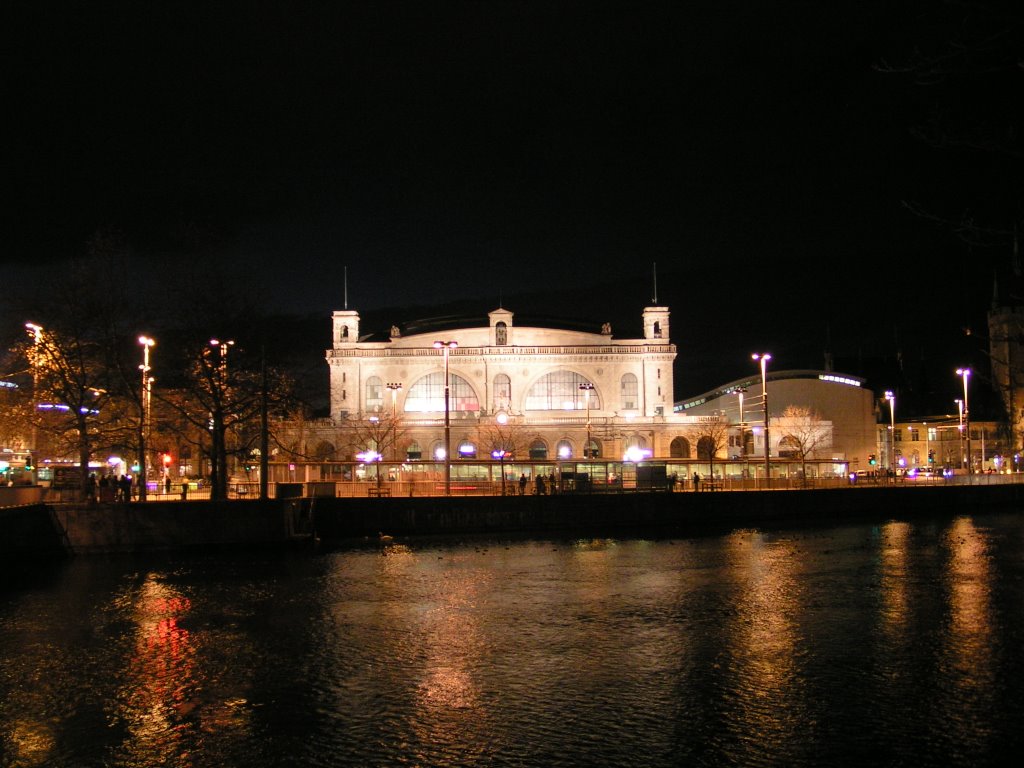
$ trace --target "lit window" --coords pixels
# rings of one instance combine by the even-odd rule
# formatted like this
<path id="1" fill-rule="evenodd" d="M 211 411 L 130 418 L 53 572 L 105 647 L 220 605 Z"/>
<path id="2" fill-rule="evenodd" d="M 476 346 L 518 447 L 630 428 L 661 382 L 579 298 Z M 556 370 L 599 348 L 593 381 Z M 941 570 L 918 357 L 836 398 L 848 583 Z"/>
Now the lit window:
<path id="1" fill-rule="evenodd" d="M 620 383 L 621 404 L 622 410 L 634 410 L 637 408 L 638 394 L 638 381 L 636 376 L 631 373 L 627 373 L 622 376 Z"/>
<path id="2" fill-rule="evenodd" d="M 511 394 L 511 386 L 510 377 L 505 374 L 499 374 L 495 376 L 493 386 L 493 398 L 494 406 L 498 409 L 505 409 L 510 406 Z"/>
<path id="3" fill-rule="evenodd" d="M 422 377 L 410 387 L 405 403 L 405 412 L 443 412 L 445 408 L 444 403 L 444 372 L 435 372 Z M 449 411 L 480 411 L 479 401 L 472 387 L 466 380 L 452 373 L 449 394 Z"/>
<path id="4" fill-rule="evenodd" d="M 383 402 L 383 387 L 381 379 L 375 376 L 367 378 L 365 389 L 365 410 L 369 412 L 378 411 L 381 409 Z"/>
<path id="5" fill-rule="evenodd" d="M 527 394 L 525 406 L 526 410 L 563 410 L 571 406 L 573 410 L 583 410 L 587 408 L 587 392 L 589 392 L 589 407 L 593 410 L 601 410 L 600 400 L 596 389 L 580 390 L 580 384 L 592 384 L 588 379 L 572 371 L 555 371 L 541 377 L 530 388 Z"/>

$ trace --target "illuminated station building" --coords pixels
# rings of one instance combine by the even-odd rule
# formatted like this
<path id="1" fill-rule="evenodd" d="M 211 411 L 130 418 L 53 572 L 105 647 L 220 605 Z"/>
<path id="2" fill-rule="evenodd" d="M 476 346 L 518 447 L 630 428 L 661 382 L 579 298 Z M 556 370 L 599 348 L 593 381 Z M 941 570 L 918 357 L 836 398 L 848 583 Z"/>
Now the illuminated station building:
<path id="1" fill-rule="evenodd" d="M 516 462 L 555 462 L 590 458 L 602 461 L 621 461 L 625 457 L 667 457 L 674 451 L 683 455 L 687 417 L 673 414 L 673 364 L 677 350 L 670 340 L 668 307 L 652 306 L 643 309 L 643 338 L 615 338 L 608 323 L 595 332 L 515 325 L 513 312 L 502 307 L 489 312 L 487 325 L 406 333 L 393 326 L 389 338 L 377 340 L 362 335 L 359 312 L 347 310 L 333 312 L 333 346 L 325 353 L 330 370 L 330 414 L 335 426 L 393 412 L 402 428 L 393 459 L 406 462 L 443 460 L 445 455 L 445 372 L 450 373 L 447 415 L 451 460 L 491 459 L 492 450 L 514 444 Z"/>

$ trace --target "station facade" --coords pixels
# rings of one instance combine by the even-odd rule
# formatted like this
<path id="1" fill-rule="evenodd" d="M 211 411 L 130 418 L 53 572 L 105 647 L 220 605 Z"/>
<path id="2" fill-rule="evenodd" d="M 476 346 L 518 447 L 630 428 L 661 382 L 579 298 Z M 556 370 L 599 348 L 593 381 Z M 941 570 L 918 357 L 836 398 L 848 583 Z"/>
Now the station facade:
<path id="1" fill-rule="evenodd" d="M 451 460 L 491 459 L 493 450 L 504 449 L 518 460 L 620 460 L 627 454 L 646 458 L 665 457 L 689 447 L 687 428 L 694 420 L 673 412 L 673 364 L 677 351 L 670 339 L 670 308 L 650 305 L 642 311 L 643 337 L 616 339 L 607 323 L 597 332 L 516 325 L 513 311 L 500 307 L 488 313 L 486 324 L 404 335 L 396 326 L 384 340 L 361 334 L 359 312 L 345 309 L 333 313 L 333 344 L 325 353 L 330 371 L 330 416 L 336 427 L 390 418 L 400 425 L 389 456 L 384 445 L 385 459 L 437 461 L 450 452 Z M 336 458 L 343 458 L 345 447 L 337 444 Z"/>

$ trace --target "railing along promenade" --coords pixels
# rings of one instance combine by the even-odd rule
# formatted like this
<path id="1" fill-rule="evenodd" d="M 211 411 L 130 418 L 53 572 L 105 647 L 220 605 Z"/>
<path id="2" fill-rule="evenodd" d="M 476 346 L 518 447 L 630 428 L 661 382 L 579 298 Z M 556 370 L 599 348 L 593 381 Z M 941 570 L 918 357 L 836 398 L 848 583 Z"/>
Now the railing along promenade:
<path id="1" fill-rule="evenodd" d="M 958 474 L 947 478 L 940 476 L 923 478 L 876 476 L 851 479 L 842 477 L 809 478 L 790 477 L 774 478 L 766 485 L 763 478 L 728 477 L 711 480 L 702 479 L 695 485 L 691 477 L 653 485 L 634 482 L 595 485 L 584 488 L 566 487 L 557 481 L 553 489 L 545 482 L 544 495 L 606 495 L 658 492 L 673 493 L 744 492 L 774 490 L 799 490 L 853 488 L 911 488 L 946 486 L 1023 484 L 1024 473 L 999 474 L 987 473 L 974 475 Z M 370 479 L 304 482 L 268 482 L 268 498 L 313 497 L 359 498 L 444 496 L 444 481 L 437 478 L 378 480 Z M 538 488 L 532 477 L 522 490 L 518 480 L 480 479 L 452 480 L 451 496 L 538 496 Z M 147 502 L 195 501 L 211 499 L 210 485 L 192 482 L 182 485 L 172 485 L 168 492 L 163 487 L 147 491 Z M 236 500 L 259 499 L 259 482 L 234 482 L 228 486 L 228 498 Z M 81 496 L 77 491 L 44 489 L 43 501 L 51 503 L 78 502 Z M 114 502 L 118 500 L 111 497 L 99 501 Z M 132 502 L 138 502 L 137 494 L 133 494 Z"/>

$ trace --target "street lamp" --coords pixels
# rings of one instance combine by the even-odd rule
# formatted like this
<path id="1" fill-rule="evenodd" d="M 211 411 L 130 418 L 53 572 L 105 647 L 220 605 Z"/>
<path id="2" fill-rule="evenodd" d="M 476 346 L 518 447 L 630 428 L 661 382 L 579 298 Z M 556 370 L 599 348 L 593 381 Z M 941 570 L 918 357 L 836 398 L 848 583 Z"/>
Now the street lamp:
<path id="1" fill-rule="evenodd" d="M 504 458 L 510 454 L 502 449 L 494 449 L 491 454 L 493 458 L 499 460 L 501 479 L 502 497 L 506 495 L 506 480 L 503 467 Z"/>
<path id="2" fill-rule="evenodd" d="M 141 376 L 139 443 L 139 501 L 146 501 L 147 492 L 146 445 L 152 379 L 149 375 L 150 367 L 150 348 L 155 345 L 155 340 L 146 336 L 139 336 L 138 341 L 143 348 L 143 362 L 139 367 Z"/>
<path id="3" fill-rule="evenodd" d="M 38 376 L 40 352 L 40 347 L 43 340 L 42 335 L 43 327 L 28 321 L 25 326 L 33 340 L 32 368 L 33 386 L 32 445 L 32 451 L 35 455 L 32 467 L 38 467 L 38 426 L 37 422 L 38 412 Z"/>
<path id="4" fill-rule="evenodd" d="M 387 383 L 386 388 L 391 392 L 392 406 L 392 416 L 394 420 L 396 417 L 396 402 L 397 392 L 402 389 L 402 384 L 398 383 Z"/>
<path id="5" fill-rule="evenodd" d="M 885 399 L 889 402 L 891 421 L 891 427 L 889 451 L 889 468 L 892 475 L 895 476 L 895 421 L 894 417 L 895 397 L 893 391 L 885 391 Z"/>
<path id="6" fill-rule="evenodd" d="M 382 458 L 381 454 L 372 448 L 356 454 L 356 457 L 365 464 L 376 464 L 376 486 L 378 490 L 378 497 L 380 492 L 381 482 L 379 463 Z"/>
<path id="7" fill-rule="evenodd" d="M 962 377 L 964 394 L 963 403 L 963 415 L 964 427 L 966 432 L 967 462 L 967 471 L 968 475 L 973 474 L 972 459 L 970 426 L 968 392 L 968 379 L 972 371 L 968 368 L 957 368 L 956 374 Z"/>
<path id="8" fill-rule="evenodd" d="M 222 387 L 227 377 L 227 356 L 229 347 L 235 344 L 235 340 L 219 340 L 215 338 L 210 338 L 210 346 L 219 347 L 220 351 L 220 371 L 222 379 Z"/>
<path id="9" fill-rule="evenodd" d="M 450 444 L 450 395 L 449 372 L 449 356 L 450 350 L 457 347 L 457 341 L 435 341 L 432 346 L 442 350 L 444 358 L 444 420 L 445 442 L 445 495 L 450 497 L 450 477 L 451 473 Z"/>
<path id="10" fill-rule="evenodd" d="M 766 487 L 770 487 L 770 451 L 769 428 L 769 415 L 766 382 L 766 369 L 767 363 L 771 358 L 771 353 L 753 353 L 752 360 L 760 362 L 760 367 L 762 387 L 763 414 L 764 426 L 764 455 Z"/>
<path id="11" fill-rule="evenodd" d="M 586 408 L 586 428 L 587 432 L 586 439 L 586 444 L 583 452 L 584 458 L 590 458 L 591 430 L 590 401 L 590 393 L 594 390 L 594 386 L 591 382 L 580 383 L 578 388 L 584 393 Z"/>
<path id="12" fill-rule="evenodd" d="M 965 461 L 963 445 L 963 399 L 956 399 L 954 402 L 958 405 L 958 418 L 959 422 L 958 427 L 958 437 L 961 454 L 960 461 L 962 467 Z"/>
<path id="13" fill-rule="evenodd" d="M 392 441 L 393 446 L 394 460 L 398 461 L 397 428 L 397 409 L 396 404 L 397 392 L 402 389 L 402 383 L 387 383 L 386 388 L 391 392 L 392 406 L 392 421 L 391 430 L 394 438 Z"/>
<path id="14" fill-rule="evenodd" d="M 746 388 L 741 387 L 736 389 L 736 392 L 738 396 L 739 412 L 740 440 L 740 458 L 745 460 L 745 432 L 744 409 L 744 396 L 746 392 Z"/>

